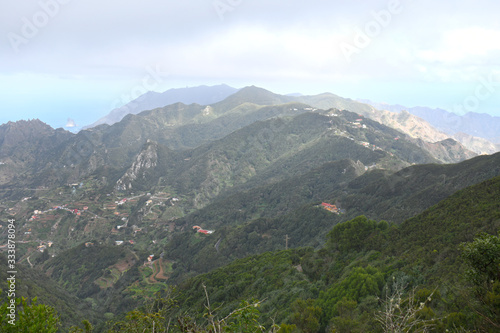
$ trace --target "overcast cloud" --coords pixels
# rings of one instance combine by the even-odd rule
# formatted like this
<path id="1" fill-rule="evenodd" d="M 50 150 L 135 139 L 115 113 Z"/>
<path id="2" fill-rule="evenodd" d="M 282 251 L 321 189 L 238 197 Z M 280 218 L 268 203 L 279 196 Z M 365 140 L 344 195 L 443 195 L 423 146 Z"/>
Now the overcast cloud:
<path id="1" fill-rule="evenodd" d="M 55 127 L 64 126 L 69 117 L 80 125 L 86 125 L 106 114 L 138 85 L 151 68 L 157 71 L 162 79 L 150 82 L 151 90 L 162 91 L 175 87 L 225 83 L 238 87 L 255 84 L 278 93 L 298 92 L 312 94 L 328 91 L 350 98 L 367 98 L 375 101 L 446 108 L 457 113 L 471 111 L 500 115 L 500 21 L 498 17 L 500 4 L 497 0 L 483 1 L 358 1 L 354 4 L 346 1 L 192 0 L 179 1 L 81 0 L 3 1 L 0 7 L 1 36 L 0 51 L 0 87 L 2 104 L 1 123 L 24 118 L 39 118 Z"/>

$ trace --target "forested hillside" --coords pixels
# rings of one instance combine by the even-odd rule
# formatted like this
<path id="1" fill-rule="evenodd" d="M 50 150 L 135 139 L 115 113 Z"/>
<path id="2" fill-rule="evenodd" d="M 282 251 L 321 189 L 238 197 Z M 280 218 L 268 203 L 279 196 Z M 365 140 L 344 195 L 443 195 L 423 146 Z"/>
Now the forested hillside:
<path id="1" fill-rule="evenodd" d="M 383 313 L 389 296 L 399 297 L 397 305 L 408 310 L 415 325 L 434 325 L 437 331 L 459 327 L 470 330 L 486 327 L 484 316 L 494 323 L 496 292 L 494 269 L 489 281 L 473 265 L 479 261 L 475 249 L 483 243 L 495 243 L 498 221 L 498 187 L 500 172 L 500 154 L 474 157 L 456 141 L 425 142 L 363 116 L 363 112 L 336 109 L 320 110 L 256 87 L 247 87 L 213 105 L 175 104 L 126 116 L 119 123 L 98 126 L 75 134 L 52 129 L 40 122 L 13 123 L 0 127 L 0 177 L 0 250 L 8 250 L 8 219 L 16 222 L 16 258 L 22 287 L 18 295 L 31 300 L 18 299 L 21 322 L 35 320 L 33 316 L 52 324 L 60 323 L 63 331 L 85 319 L 85 331 L 93 324 L 96 332 L 123 331 L 165 330 L 203 332 L 209 323 L 215 331 L 262 331 L 259 324 L 272 331 L 293 332 L 384 332 Z M 355 108 L 357 103 L 330 95 L 300 99 Z M 460 292 L 475 301 L 461 303 Z M 21 132 L 11 140 L 10 133 L 17 128 Z"/>
<path id="2" fill-rule="evenodd" d="M 269 326 L 271 322 L 284 323 L 302 330 L 311 332 L 328 328 L 343 332 L 356 332 L 360 331 L 383 332 L 383 323 L 376 319 L 386 310 L 391 297 L 402 297 L 398 301 L 402 311 L 415 311 L 413 320 L 418 320 L 420 327 L 428 326 L 437 331 L 457 329 L 483 329 L 493 332 L 499 321 L 498 305 L 494 300 L 500 297 L 496 288 L 500 282 L 499 275 L 488 283 L 489 300 L 482 304 L 476 300 L 478 290 L 468 277 L 466 247 L 459 244 L 471 244 L 483 232 L 497 236 L 500 225 L 500 178 L 496 177 L 480 184 L 460 191 L 417 216 L 407 220 L 401 226 L 371 220 L 361 216 L 333 227 L 328 233 L 328 243 L 320 250 L 305 248 L 268 253 L 248 257 L 180 284 L 178 291 L 179 313 L 189 312 L 203 322 L 200 315 L 206 312 L 205 284 L 212 308 L 218 308 L 218 315 L 222 318 L 238 306 L 242 300 L 263 299 L 260 308 L 261 322 Z M 494 275 L 499 273 L 498 257 L 491 263 Z"/>

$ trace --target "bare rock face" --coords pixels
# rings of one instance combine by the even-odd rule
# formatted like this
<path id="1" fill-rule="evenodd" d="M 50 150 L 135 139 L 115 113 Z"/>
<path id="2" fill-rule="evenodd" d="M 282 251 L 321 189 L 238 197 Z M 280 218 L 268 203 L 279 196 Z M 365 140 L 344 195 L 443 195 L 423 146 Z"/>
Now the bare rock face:
<path id="1" fill-rule="evenodd" d="M 450 138 L 437 142 L 432 143 L 424 141 L 420 139 L 414 139 L 413 142 L 418 146 L 426 150 L 434 156 L 435 158 L 444 163 L 456 163 L 472 158 L 478 155 L 474 152 L 469 150 L 465 147 L 459 142 L 451 138 Z"/>
<path id="2" fill-rule="evenodd" d="M 158 162 L 158 143 L 148 140 L 144 146 L 142 150 L 137 156 L 135 160 L 131 166 L 121 178 L 117 182 L 116 188 L 119 190 L 125 190 L 132 189 L 132 183 L 137 180 L 141 178 L 145 178 L 147 171 L 151 169 L 156 167 Z"/>
<path id="3" fill-rule="evenodd" d="M 483 138 L 473 136 L 465 133 L 460 132 L 453 135 L 454 139 L 460 142 L 466 147 L 471 150 L 479 154 L 493 154 L 500 151 L 500 144 L 495 144 Z"/>

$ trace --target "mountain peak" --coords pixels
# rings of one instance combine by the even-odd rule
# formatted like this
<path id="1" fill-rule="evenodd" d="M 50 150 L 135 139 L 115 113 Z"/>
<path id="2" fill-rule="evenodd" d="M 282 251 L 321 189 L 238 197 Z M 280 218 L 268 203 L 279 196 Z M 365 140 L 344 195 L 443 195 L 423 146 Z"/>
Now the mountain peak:
<path id="1" fill-rule="evenodd" d="M 194 103 L 202 105 L 207 105 L 216 103 L 225 99 L 238 90 L 224 84 L 213 86 L 204 86 L 180 88 L 174 88 L 167 90 L 162 93 L 152 92 L 148 92 L 142 95 L 125 105 L 121 107 L 111 110 L 109 114 L 103 117 L 89 126 L 84 127 L 83 129 L 91 128 L 103 124 L 111 125 L 120 121 L 129 114 L 138 114 L 143 111 L 150 110 L 181 102 L 187 105 Z"/>
<path id="2" fill-rule="evenodd" d="M 39 119 L 37 118 L 34 119 L 22 120 L 14 121 L 10 121 L 4 124 L 0 125 L 0 127 L 6 127 L 32 126 L 37 126 L 42 127 L 53 128 Z"/>
<path id="3" fill-rule="evenodd" d="M 248 86 L 241 89 L 220 103 L 230 104 L 236 106 L 246 102 L 255 104 L 260 105 L 269 105 L 284 104 L 289 102 L 293 100 L 293 98 L 281 95 L 276 94 L 263 88 L 258 87 L 251 85 L 253 86 Z"/>
<path id="4" fill-rule="evenodd" d="M 15 122 L 9 121 L 8 123 L 0 125 L 0 137 L 3 138 L 8 136 L 16 138 L 20 140 L 40 137 L 51 134 L 55 131 L 52 127 L 38 119 L 31 119 L 29 120 L 20 120 Z"/>

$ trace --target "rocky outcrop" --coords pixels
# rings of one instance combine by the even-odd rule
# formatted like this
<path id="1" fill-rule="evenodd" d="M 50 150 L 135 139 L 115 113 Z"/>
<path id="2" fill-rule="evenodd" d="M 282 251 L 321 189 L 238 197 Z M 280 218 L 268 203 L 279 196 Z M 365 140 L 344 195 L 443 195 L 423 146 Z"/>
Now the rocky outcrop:
<path id="1" fill-rule="evenodd" d="M 132 189 L 134 182 L 141 178 L 145 178 L 148 171 L 156 167 L 158 162 L 158 143 L 148 140 L 141 151 L 137 156 L 135 160 L 131 166 L 121 178 L 117 182 L 115 187 L 119 190 L 128 190 Z"/>
<path id="2" fill-rule="evenodd" d="M 424 149 L 430 153 L 434 157 L 440 161 L 444 163 L 457 163 L 471 158 L 477 156 L 477 154 L 463 146 L 460 142 L 455 141 L 454 139 L 450 138 L 434 143 L 427 142 L 420 139 L 415 139 L 414 142 L 416 145 Z"/>

